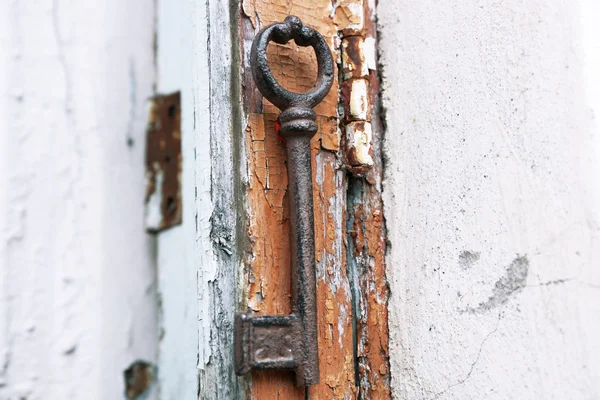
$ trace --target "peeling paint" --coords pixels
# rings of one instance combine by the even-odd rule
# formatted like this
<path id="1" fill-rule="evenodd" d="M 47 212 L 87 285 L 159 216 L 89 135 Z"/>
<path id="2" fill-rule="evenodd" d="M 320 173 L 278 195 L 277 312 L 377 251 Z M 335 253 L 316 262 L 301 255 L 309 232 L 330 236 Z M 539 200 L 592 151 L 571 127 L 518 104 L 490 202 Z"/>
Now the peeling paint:
<path id="1" fill-rule="evenodd" d="M 372 133 L 371 124 L 367 122 L 360 121 L 356 122 L 352 122 L 346 125 L 345 145 L 345 149 L 347 160 L 347 165 L 352 172 L 358 175 L 363 174 L 371 169 L 374 164 L 372 153 Z"/>
<path id="2" fill-rule="evenodd" d="M 376 47 L 376 42 L 374 38 L 369 36 L 364 39 L 364 44 L 363 48 L 365 61 L 368 69 L 372 71 L 377 71 L 377 65 L 376 56 L 377 52 Z"/>
<path id="3" fill-rule="evenodd" d="M 350 99 L 349 114 L 352 118 L 360 120 L 366 120 L 368 116 L 368 104 L 367 81 L 360 79 L 352 81 L 352 87 Z"/>
<path id="4" fill-rule="evenodd" d="M 160 231 L 181 223 L 182 217 L 181 182 L 182 167 L 181 146 L 181 116 L 180 93 L 177 92 L 169 95 L 157 96 L 152 99 L 150 106 L 146 145 L 146 229 L 151 232 Z"/>
<path id="5" fill-rule="evenodd" d="M 354 79 L 343 82 L 341 89 L 341 97 L 344 107 L 344 116 L 346 122 L 357 121 L 370 121 L 372 112 L 372 110 L 369 99 L 369 82 L 365 79 Z"/>
<path id="6" fill-rule="evenodd" d="M 349 171 L 358 176 L 364 176 L 368 174 L 373 165 L 372 140 L 371 127 L 369 123 L 373 112 L 371 104 L 372 90 L 370 82 L 370 71 L 367 57 L 372 58 L 376 55 L 372 53 L 365 55 L 365 39 L 362 34 L 343 37 L 341 46 L 342 74 L 343 79 L 340 96 L 344 112 L 345 133 L 343 143 L 343 159 Z M 366 13 L 361 7 L 361 14 Z M 343 30 L 341 35 L 346 35 Z M 369 51 L 374 50 L 369 47 Z"/>
<path id="7" fill-rule="evenodd" d="M 365 55 L 365 39 L 360 36 L 350 36 L 342 39 L 342 71 L 344 80 L 355 78 L 366 78 L 369 74 L 369 67 Z"/>
<path id="8" fill-rule="evenodd" d="M 344 175 L 338 157 L 343 131 L 339 128 L 337 90 L 332 90 L 316 108 L 318 132 L 311 142 L 313 156 L 315 233 L 318 312 L 323 318 L 318 325 L 321 384 L 310 387 L 307 391 L 311 398 L 353 398 L 356 390 L 353 377 L 352 348 L 351 316 L 346 310 L 350 308 L 348 284 L 343 267 L 345 254 L 343 241 L 344 205 Z M 269 102 L 259 99 L 260 105 L 251 104 L 256 99 L 248 96 L 248 121 L 246 133 L 246 147 L 249 158 L 248 168 L 250 180 L 247 194 L 249 222 L 248 230 L 251 241 L 247 257 L 246 275 L 249 307 L 257 312 L 287 314 L 290 310 L 289 231 L 287 191 L 287 179 L 279 179 L 278 175 L 286 175 L 285 146 L 275 131 L 275 120 L 279 112 Z M 329 17 L 332 6 L 330 1 L 311 0 L 310 4 L 294 2 L 277 5 L 260 1 L 245 1 L 244 13 L 260 22 L 260 26 L 284 19 L 291 12 L 319 31 L 331 45 L 334 52 L 339 44 L 336 28 Z M 316 61 L 312 49 L 300 48 L 291 43 L 287 45 L 271 45 L 268 50 L 270 68 L 279 82 L 289 90 L 302 93 L 312 87 L 316 74 Z M 251 396 L 255 398 L 268 398 L 305 399 L 305 389 L 294 387 L 289 375 L 279 372 L 253 373 Z"/>
<path id="9" fill-rule="evenodd" d="M 374 222 L 368 240 L 372 255 L 365 256 L 365 264 L 374 272 L 370 275 L 361 275 L 361 284 L 368 288 L 373 300 L 362 299 L 361 322 L 363 327 L 361 343 L 362 362 L 355 365 L 352 293 L 347 273 L 346 200 L 348 182 L 346 148 L 348 142 L 353 146 L 352 159 L 364 167 L 373 159 L 371 115 L 373 111 L 371 105 L 372 92 L 371 75 L 363 53 L 364 40 L 359 36 L 353 39 L 348 35 L 361 35 L 365 32 L 366 14 L 364 1 L 338 1 L 332 5 L 330 1 L 311 0 L 310 4 L 296 2 L 277 4 L 247 0 L 241 5 L 248 20 L 243 26 L 261 27 L 284 18 L 291 12 L 325 36 L 338 60 L 338 67 L 346 66 L 350 75 L 363 78 L 361 82 L 344 81 L 348 89 L 345 103 L 339 104 L 340 98 L 334 89 L 316 109 L 319 131 L 311 143 L 313 152 L 316 264 L 318 284 L 319 340 L 321 383 L 306 391 L 310 398 L 356 399 L 360 390 L 365 398 L 389 399 L 389 388 L 387 372 L 387 315 L 384 311 L 387 298 L 385 282 L 380 276 L 384 270 L 383 251 L 377 232 L 383 234 L 383 221 L 380 209 L 373 211 L 368 220 Z M 276 134 L 274 121 L 279 111 L 251 91 L 252 81 L 245 77 L 247 110 L 246 145 L 249 178 L 247 196 L 248 236 L 250 242 L 246 258 L 245 277 L 248 307 L 260 313 L 276 313 L 285 314 L 289 312 L 289 252 L 286 189 L 288 181 L 277 178 L 279 173 L 285 173 L 285 155 L 283 144 Z M 300 92 L 312 87 L 316 71 L 314 54 L 289 43 L 285 45 L 271 45 L 268 51 L 269 65 L 274 75 L 287 89 Z M 250 396 L 254 398 L 274 398 L 304 399 L 306 394 L 293 386 L 290 377 L 280 373 L 253 373 Z M 360 367 L 366 388 L 357 387 L 356 373 Z M 373 202 L 380 198 L 380 193 L 375 189 L 367 192 Z M 254 30 L 247 28 L 244 43 L 250 43 Z M 341 118 L 358 123 L 348 128 L 339 122 Z M 344 54 L 343 43 L 358 50 Z M 271 198 L 270 190 L 280 194 Z M 346 135 L 351 132 L 352 139 L 347 141 Z M 341 116 L 344 104 L 348 107 Z M 361 184 L 372 185 L 363 180 Z"/>
<path id="10" fill-rule="evenodd" d="M 389 291 L 386 276 L 385 254 L 386 248 L 385 230 L 382 208 L 381 180 L 383 168 L 380 150 L 383 129 L 378 116 L 378 95 L 379 85 L 376 60 L 374 2 L 364 3 L 363 11 L 365 23 L 364 28 L 360 33 L 350 35 L 343 31 L 342 64 L 344 81 L 341 87 L 341 99 L 344 109 L 343 163 L 353 176 L 348 178 L 347 205 L 348 258 L 347 266 L 351 280 L 353 302 L 355 378 L 358 386 L 358 399 L 391 399 L 388 340 L 388 317 L 387 306 Z"/>
<path id="11" fill-rule="evenodd" d="M 149 191 L 151 193 L 146 201 L 145 216 L 145 225 L 151 227 L 158 227 L 162 220 L 162 214 L 161 210 L 162 202 L 162 189 L 164 177 L 160 167 L 153 167 L 155 173 L 146 172 L 146 187 L 150 188 Z"/>

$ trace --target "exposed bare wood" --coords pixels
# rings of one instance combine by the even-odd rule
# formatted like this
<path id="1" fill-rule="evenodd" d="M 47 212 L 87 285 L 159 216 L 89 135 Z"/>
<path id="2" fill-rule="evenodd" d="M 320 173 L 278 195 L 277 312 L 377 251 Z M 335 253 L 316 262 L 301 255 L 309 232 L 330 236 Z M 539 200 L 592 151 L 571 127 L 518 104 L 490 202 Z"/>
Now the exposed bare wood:
<path id="1" fill-rule="evenodd" d="M 319 132 L 312 141 L 313 156 L 316 256 L 318 283 L 319 340 L 321 383 L 307 389 L 311 399 L 336 399 L 357 398 L 360 392 L 363 398 L 389 399 L 389 379 L 387 359 L 387 288 L 384 265 L 385 244 L 380 189 L 381 161 L 372 161 L 374 145 L 368 139 L 366 173 L 374 164 L 376 171 L 369 174 L 369 183 L 363 179 L 351 180 L 353 190 L 360 186 L 360 195 L 352 198 L 352 216 L 346 214 L 348 175 L 342 163 L 340 117 L 338 113 L 338 86 L 336 81 L 336 87 L 315 110 L 318 116 Z M 245 64 L 244 95 L 247 120 L 245 144 L 248 176 L 247 205 L 247 226 L 250 243 L 246 259 L 247 299 L 248 308 L 258 313 L 273 313 L 286 314 L 290 312 L 290 288 L 287 183 L 284 144 L 276 134 L 275 125 L 278 110 L 254 90 L 249 68 Z M 322 0 L 282 2 L 267 2 L 259 0 L 245 0 L 242 6 L 243 40 L 246 54 L 256 30 L 293 14 L 299 16 L 303 22 L 316 28 L 328 41 L 335 56 L 341 60 L 339 35 L 358 35 L 373 31 L 365 19 L 368 14 L 362 1 L 341 1 L 333 9 L 331 2 Z M 312 87 L 316 74 L 316 61 L 312 50 L 289 45 L 270 45 L 268 54 L 271 69 L 279 82 L 291 91 L 302 92 Z M 305 390 L 294 387 L 292 374 L 271 371 L 252 374 L 250 397 L 257 399 L 304 399 Z M 370 123 L 378 88 L 376 71 L 368 69 L 373 63 L 365 52 L 358 78 L 365 83 L 363 93 L 354 118 L 350 116 L 348 103 L 348 120 L 364 125 Z M 347 234 L 346 228 L 361 230 L 360 248 L 354 243 L 347 249 L 347 240 L 359 240 Z M 375 122 L 376 131 L 373 140 L 381 140 L 381 127 Z M 351 285 L 348 273 L 355 274 L 355 285 Z M 350 40 L 364 46 L 364 38 Z M 364 268 L 359 270 L 354 267 L 364 261 Z M 348 225 L 348 221 L 355 221 L 354 226 Z M 357 324 L 353 326 L 353 318 L 357 318 Z"/>
<path id="2" fill-rule="evenodd" d="M 351 169 L 365 174 L 364 179 L 350 178 L 348 185 L 348 267 L 353 284 L 356 327 L 356 358 L 359 393 L 360 399 L 391 399 L 390 385 L 388 315 L 387 306 L 389 291 L 386 275 L 385 257 L 386 251 L 386 231 L 382 200 L 382 186 L 383 164 L 382 155 L 383 127 L 380 120 L 379 99 L 379 80 L 376 65 L 375 45 L 377 37 L 372 6 L 366 2 L 363 9 L 364 15 L 364 27 L 358 36 L 345 36 L 346 52 L 341 59 L 354 60 L 343 65 L 353 65 L 350 72 L 345 67 L 350 82 L 366 79 L 368 112 L 365 124 L 371 127 L 372 140 L 366 149 L 356 145 L 352 147 L 345 143 L 345 150 L 355 148 L 355 155 L 360 154 L 371 156 L 370 163 L 358 163 L 350 165 Z M 352 115 L 345 120 L 357 120 Z M 369 170 L 361 169 L 362 166 L 370 166 Z M 351 160 L 350 154 L 346 154 L 346 160 Z M 358 123 L 353 121 L 348 125 Z"/>
<path id="3" fill-rule="evenodd" d="M 319 132 L 312 140 L 313 157 L 316 257 L 318 282 L 319 344 L 321 383 L 308 389 L 311 398 L 353 398 L 356 393 L 353 358 L 351 297 L 345 267 L 344 227 L 345 223 L 345 172 L 341 170 L 338 160 L 339 138 L 337 107 L 337 90 L 333 89 L 315 111 L 318 116 Z M 287 180 L 284 145 L 275 133 L 275 121 L 278 111 L 273 105 L 257 97 L 258 105 L 247 101 L 246 110 L 263 110 L 264 114 L 249 114 L 246 141 L 249 175 L 248 204 L 248 227 L 251 243 L 248 259 L 248 307 L 261 313 L 290 313 L 290 292 L 288 203 L 286 199 Z M 326 39 L 335 55 L 337 47 L 337 30 L 330 18 L 331 6 L 328 1 L 314 0 L 310 2 L 270 3 L 259 1 L 244 1 L 243 6 L 244 14 L 255 29 L 280 21 L 290 14 L 298 15 L 303 22 L 316 28 Z M 312 49 L 273 45 L 269 49 L 270 66 L 278 81 L 289 90 L 302 92 L 312 88 L 316 75 L 316 60 Z M 273 371 L 253 374 L 251 397 L 258 399 L 305 399 L 305 389 L 294 387 L 291 375 Z M 249 29 L 250 40 L 255 32 Z"/>

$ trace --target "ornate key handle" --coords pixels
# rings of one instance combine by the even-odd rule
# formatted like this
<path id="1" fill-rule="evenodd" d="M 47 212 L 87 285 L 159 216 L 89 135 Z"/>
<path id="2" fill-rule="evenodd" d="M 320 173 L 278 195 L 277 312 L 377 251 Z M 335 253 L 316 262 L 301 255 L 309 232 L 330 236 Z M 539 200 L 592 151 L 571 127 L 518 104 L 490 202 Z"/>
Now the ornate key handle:
<path id="1" fill-rule="evenodd" d="M 237 314 L 234 327 L 236 373 L 242 374 L 261 369 L 286 369 L 295 371 L 297 386 L 306 386 L 319 383 L 315 253 L 311 152 L 310 139 L 317 132 L 316 115 L 312 108 L 322 101 L 331 88 L 334 77 L 333 59 L 324 38 L 315 30 L 302 24 L 299 18 L 290 15 L 284 22 L 271 25 L 260 31 L 254 39 L 250 55 L 250 60 L 256 85 L 264 96 L 282 111 L 279 117 L 280 125 L 279 134 L 285 138 L 287 156 L 288 186 L 288 196 L 290 203 L 290 218 L 292 315 L 267 315 Z M 313 46 L 318 62 L 318 76 L 315 87 L 309 91 L 301 94 L 288 91 L 279 85 L 268 66 L 267 47 L 271 40 L 283 45 L 292 39 L 300 46 Z"/>
<path id="2" fill-rule="evenodd" d="M 333 83 L 334 76 L 333 59 L 328 46 L 321 34 L 312 28 L 303 25 L 299 18 L 295 16 L 288 16 L 283 23 L 277 23 L 269 26 L 260 31 L 255 38 L 251 49 L 250 58 L 254 80 L 262 95 L 281 110 L 280 121 L 281 125 L 280 134 L 284 136 L 289 132 L 300 134 L 316 133 L 317 127 L 315 122 L 316 116 L 311 109 L 323 100 L 330 90 Z M 268 65 L 267 48 L 270 40 L 280 44 L 284 44 L 293 39 L 298 46 L 312 46 L 316 54 L 318 66 L 318 74 L 315 87 L 306 93 L 296 93 L 286 90 L 277 82 Z"/>

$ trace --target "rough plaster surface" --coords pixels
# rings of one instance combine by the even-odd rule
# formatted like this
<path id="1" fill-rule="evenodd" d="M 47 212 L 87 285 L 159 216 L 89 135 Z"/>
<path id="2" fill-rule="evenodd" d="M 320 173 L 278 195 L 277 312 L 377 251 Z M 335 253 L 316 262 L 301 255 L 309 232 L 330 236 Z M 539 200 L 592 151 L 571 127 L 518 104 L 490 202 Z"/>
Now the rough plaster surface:
<path id="1" fill-rule="evenodd" d="M 394 397 L 400 399 L 600 399 L 600 264 L 599 175 L 600 143 L 598 124 L 600 89 L 598 47 L 600 11 L 594 2 L 517 1 L 487 2 L 466 0 L 384 1 L 379 3 L 380 53 L 383 72 L 383 104 L 386 109 L 386 150 L 385 211 L 391 246 L 389 251 L 391 367 Z"/>
<path id="2" fill-rule="evenodd" d="M 39 1 L 2 1 L 0 7 L 0 399 L 121 399 L 124 391 L 123 372 L 136 358 L 155 362 L 156 338 L 154 271 L 151 238 L 144 233 L 143 210 L 144 186 L 144 136 L 147 98 L 151 95 L 154 76 L 152 42 L 154 12 L 151 2 L 138 0 L 120 1 L 43 0 Z"/>

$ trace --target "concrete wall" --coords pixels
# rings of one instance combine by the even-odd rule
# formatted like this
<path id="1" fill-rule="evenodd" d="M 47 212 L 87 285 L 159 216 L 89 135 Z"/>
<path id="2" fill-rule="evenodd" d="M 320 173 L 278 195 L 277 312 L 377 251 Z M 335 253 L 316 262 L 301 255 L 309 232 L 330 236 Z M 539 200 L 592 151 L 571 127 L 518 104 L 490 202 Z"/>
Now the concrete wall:
<path id="1" fill-rule="evenodd" d="M 381 0 L 378 11 L 381 34 L 380 54 L 383 70 L 383 104 L 386 109 L 386 150 L 385 211 L 391 246 L 387 260 L 391 290 L 390 309 L 392 382 L 396 399 L 600 399 L 600 189 L 600 144 L 598 116 L 600 112 L 599 7 L 593 0 L 563 2 L 545 0 L 489 2 L 469 0 L 418 1 Z"/>
<path id="2" fill-rule="evenodd" d="M 62 0 L 24 1 L 1 1 L 0 10 L 0 399 L 123 399 L 123 371 L 136 359 L 156 361 L 155 275 L 152 240 L 144 232 L 143 212 L 144 190 L 144 136 L 147 98 L 151 95 L 154 78 L 153 41 L 154 12 L 152 2 L 139 0 L 119 1 Z"/>

